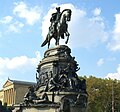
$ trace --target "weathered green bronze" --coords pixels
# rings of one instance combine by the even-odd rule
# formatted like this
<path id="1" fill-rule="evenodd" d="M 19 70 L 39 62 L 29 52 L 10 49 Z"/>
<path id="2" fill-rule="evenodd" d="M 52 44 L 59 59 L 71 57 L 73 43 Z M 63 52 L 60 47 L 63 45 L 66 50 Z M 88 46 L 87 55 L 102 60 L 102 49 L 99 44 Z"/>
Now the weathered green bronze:
<path id="1" fill-rule="evenodd" d="M 24 98 L 24 100 L 18 108 L 19 112 L 86 112 L 87 108 L 87 99 L 88 95 L 86 91 L 86 81 L 87 80 L 83 79 L 80 80 L 76 72 L 80 69 L 79 65 L 75 59 L 76 58 L 71 55 L 71 50 L 68 46 L 64 45 L 59 45 L 59 41 L 60 37 L 64 39 L 64 32 L 68 38 L 69 36 L 69 34 L 67 30 L 67 21 L 70 21 L 71 15 L 71 11 L 70 9 L 66 9 L 61 12 L 60 11 L 60 7 L 58 7 L 56 13 L 53 13 L 51 19 L 50 18 L 51 24 L 46 40 L 43 42 L 42 46 L 46 45 L 48 42 L 48 49 L 49 47 L 51 38 L 55 38 L 56 40 L 56 46 L 47 50 L 44 54 L 44 58 L 40 62 L 38 65 L 36 75 L 37 84 L 34 86 L 30 87 Z M 16 105 L 16 109 L 17 111 L 17 107 Z M 68 39 L 67 40 L 66 44 L 68 41 Z"/>

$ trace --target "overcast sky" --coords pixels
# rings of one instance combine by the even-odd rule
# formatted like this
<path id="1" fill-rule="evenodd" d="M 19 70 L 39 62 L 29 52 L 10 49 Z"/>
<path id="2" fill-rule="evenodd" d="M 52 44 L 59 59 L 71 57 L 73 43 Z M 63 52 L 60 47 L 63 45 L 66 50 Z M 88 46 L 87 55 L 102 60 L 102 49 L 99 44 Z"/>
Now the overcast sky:
<path id="1" fill-rule="evenodd" d="M 120 5 L 119 7 L 120 1 L 118 0 L 60 0 L 5 0 L 1 0 L 0 3 L 0 89 L 8 78 L 16 80 L 30 81 L 35 82 L 36 68 L 40 60 L 42 60 L 44 52 L 47 50 L 47 46 L 40 48 L 41 44 L 44 40 L 48 32 L 48 28 L 50 24 L 50 20 L 51 14 L 55 12 L 55 7 L 61 6 L 61 10 L 68 8 L 72 10 L 72 15 L 71 20 L 68 24 L 68 29 L 70 33 L 70 39 L 68 45 L 72 51 L 72 57 L 73 55 L 81 68 L 77 75 L 84 76 L 84 75 L 88 76 L 92 75 L 97 77 L 104 78 L 108 77 L 113 78 L 120 79 L 120 20 Z M 61 43 L 61 45 L 65 43 L 65 39 Z"/>

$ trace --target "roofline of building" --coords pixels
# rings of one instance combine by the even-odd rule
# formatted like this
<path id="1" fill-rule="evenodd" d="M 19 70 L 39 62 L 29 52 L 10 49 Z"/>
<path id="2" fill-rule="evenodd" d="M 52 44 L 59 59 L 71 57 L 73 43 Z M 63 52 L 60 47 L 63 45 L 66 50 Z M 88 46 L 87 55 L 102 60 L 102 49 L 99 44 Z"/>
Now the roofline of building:
<path id="1" fill-rule="evenodd" d="M 18 84 L 24 84 L 31 85 L 35 85 L 36 83 L 35 82 L 23 81 L 15 80 L 7 79 L 13 83 Z"/>

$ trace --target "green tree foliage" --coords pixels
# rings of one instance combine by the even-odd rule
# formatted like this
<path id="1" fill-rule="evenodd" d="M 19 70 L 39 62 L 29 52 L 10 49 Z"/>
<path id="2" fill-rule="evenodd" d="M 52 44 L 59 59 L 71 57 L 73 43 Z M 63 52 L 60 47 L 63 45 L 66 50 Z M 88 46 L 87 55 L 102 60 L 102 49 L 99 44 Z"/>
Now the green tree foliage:
<path id="1" fill-rule="evenodd" d="M 84 77 L 86 80 L 87 87 L 88 97 L 88 112 L 112 112 L 112 95 L 114 98 L 114 104 L 115 112 L 120 112 L 120 81 L 116 80 L 108 79 L 95 78 L 97 77 L 90 76 L 89 78 L 85 77 Z"/>

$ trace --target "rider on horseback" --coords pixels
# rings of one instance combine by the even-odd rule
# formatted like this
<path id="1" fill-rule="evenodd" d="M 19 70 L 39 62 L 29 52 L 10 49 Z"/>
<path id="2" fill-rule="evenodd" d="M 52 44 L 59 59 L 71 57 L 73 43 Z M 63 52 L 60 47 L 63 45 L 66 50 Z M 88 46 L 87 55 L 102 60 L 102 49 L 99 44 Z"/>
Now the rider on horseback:
<path id="1" fill-rule="evenodd" d="M 51 39 L 54 38 L 55 40 L 55 45 L 59 45 L 59 42 L 60 38 L 64 39 L 64 33 L 67 38 L 66 42 L 65 43 L 67 44 L 69 39 L 69 35 L 70 35 L 67 29 L 68 29 L 68 25 L 67 22 L 70 21 L 71 17 L 71 10 L 69 9 L 64 9 L 61 13 L 60 11 L 60 7 L 57 7 L 56 10 L 58 10 L 54 13 L 52 15 L 50 20 L 51 24 L 49 28 L 49 31 L 44 42 L 42 43 L 41 47 L 45 46 L 48 42 L 48 47 L 49 49 Z"/>
<path id="2" fill-rule="evenodd" d="M 60 11 L 60 7 L 58 7 L 56 8 L 57 12 L 53 13 L 52 16 L 50 20 L 51 24 L 50 29 L 49 29 L 51 33 L 53 33 L 57 32 L 57 29 L 56 28 L 58 23 L 60 19 L 61 12 Z"/>

